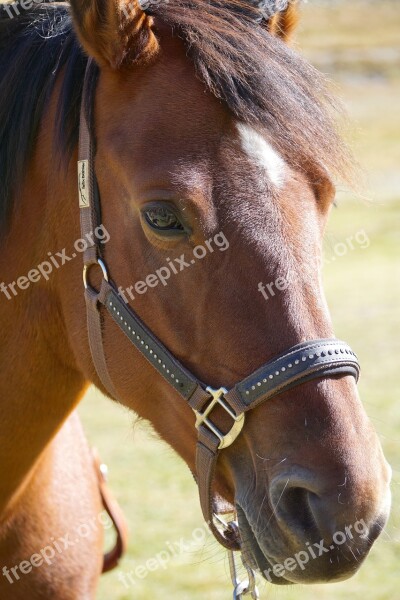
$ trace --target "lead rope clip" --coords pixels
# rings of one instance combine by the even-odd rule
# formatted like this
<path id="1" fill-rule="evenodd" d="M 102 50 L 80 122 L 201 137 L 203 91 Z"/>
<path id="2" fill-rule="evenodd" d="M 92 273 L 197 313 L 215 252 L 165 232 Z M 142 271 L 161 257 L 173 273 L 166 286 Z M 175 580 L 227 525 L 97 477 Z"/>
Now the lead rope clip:
<path id="1" fill-rule="evenodd" d="M 255 572 L 249 566 L 244 563 L 242 556 L 241 557 L 242 563 L 247 572 L 247 579 L 242 581 L 239 579 L 236 562 L 235 553 L 234 551 L 229 551 L 228 554 L 230 572 L 232 583 L 234 587 L 233 596 L 233 600 L 240 600 L 245 596 L 250 595 L 253 600 L 259 600 L 259 593 L 256 585 Z M 232 531 L 238 531 L 238 525 L 236 521 L 228 522 L 228 528 Z"/>

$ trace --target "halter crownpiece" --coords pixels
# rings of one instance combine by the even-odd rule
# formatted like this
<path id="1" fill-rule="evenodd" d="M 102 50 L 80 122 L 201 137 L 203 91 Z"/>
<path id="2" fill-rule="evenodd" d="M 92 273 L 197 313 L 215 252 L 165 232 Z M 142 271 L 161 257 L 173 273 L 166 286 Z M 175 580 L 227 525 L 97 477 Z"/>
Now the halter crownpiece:
<path id="1" fill-rule="evenodd" d="M 216 390 L 199 381 L 189 370 L 184 367 L 143 322 L 136 312 L 121 299 L 113 282 L 109 279 L 107 266 L 100 249 L 96 236 L 88 235 L 99 225 L 100 201 L 95 173 L 91 128 L 85 108 L 88 104 L 88 90 L 92 60 L 89 59 L 86 70 L 81 106 L 79 141 L 78 183 L 81 231 L 82 237 L 93 242 L 83 253 L 84 267 L 83 275 L 89 343 L 94 366 L 103 386 L 113 398 L 118 398 L 105 358 L 102 324 L 103 315 L 111 317 L 125 335 L 136 348 L 193 410 L 198 437 L 196 457 L 196 475 L 203 515 L 216 539 L 229 550 L 240 550 L 239 529 L 227 526 L 223 532 L 217 527 L 213 513 L 213 480 L 220 451 L 235 442 L 245 424 L 246 412 L 283 392 L 312 379 L 350 375 L 357 380 L 359 375 L 359 365 L 357 357 L 347 344 L 336 339 L 325 339 L 308 341 L 296 345 L 262 366 L 229 390 L 222 387 Z M 221 432 L 213 419 L 213 412 L 216 406 L 221 406 L 233 422 L 228 433 Z M 88 277 L 89 269 L 100 268 L 103 276 L 99 291 L 91 288 Z"/>

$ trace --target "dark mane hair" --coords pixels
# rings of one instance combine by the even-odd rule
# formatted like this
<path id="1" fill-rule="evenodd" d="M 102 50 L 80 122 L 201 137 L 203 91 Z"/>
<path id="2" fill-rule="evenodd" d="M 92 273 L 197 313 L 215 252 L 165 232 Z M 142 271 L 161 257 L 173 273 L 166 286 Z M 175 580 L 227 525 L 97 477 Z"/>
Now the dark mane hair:
<path id="1" fill-rule="evenodd" d="M 324 78 L 284 43 L 270 35 L 259 23 L 259 12 L 245 0 L 169 0 L 167 4 L 161 0 L 151 6 L 151 14 L 171 27 L 172 31 L 183 39 L 197 74 L 215 96 L 225 102 L 238 119 L 263 128 L 291 164 L 297 168 L 309 170 L 314 166 L 317 170 L 325 169 L 333 176 L 342 175 L 348 164 L 348 154 L 337 133 L 330 109 L 336 106 L 327 92 Z M 2 4 L 0 12 L 0 227 L 6 227 L 11 214 L 13 198 L 22 180 L 35 145 L 41 120 L 59 74 L 64 71 L 57 115 L 57 149 L 67 161 L 77 142 L 83 79 L 87 59 L 76 38 L 68 4 L 41 3 L 11 19 Z M 94 94 L 96 79 L 94 75 L 92 90 Z"/>
<path id="2" fill-rule="evenodd" d="M 12 210 L 13 197 L 22 181 L 37 140 L 37 135 L 44 111 L 52 93 L 57 76 L 63 68 L 65 69 L 58 111 L 58 119 L 60 126 L 60 137 L 66 150 L 71 148 L 76 140 L 79 118 L 79 107 L 81 98 L 83 77 L 87 61 L 74 34 L 68 6 L 42 4 L 11 18 L 3 5 L 0 9 L 0 189 L 0 228 L 4 229 L 8 224 Z"/>

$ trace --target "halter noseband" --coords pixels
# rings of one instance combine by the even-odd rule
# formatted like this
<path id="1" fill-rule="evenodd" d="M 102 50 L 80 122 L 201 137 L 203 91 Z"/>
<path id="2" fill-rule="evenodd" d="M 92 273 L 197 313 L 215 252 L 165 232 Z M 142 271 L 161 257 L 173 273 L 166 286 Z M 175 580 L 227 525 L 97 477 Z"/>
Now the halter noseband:
<path id="1" fill-rule="evenodd" d="M 189 405 L 195 413 L 198 436 L 196 459 L 196 475 L 203 515 L 215 537 L 222 545 L 231 550 L 240 550 L 240 539 L 236 528 L 228 528 L 221 532 L 214 521 L 212 484 L 220 451 L 234 442 L 244 426 L 246 412 L 281 393 L 310 380 L 323 377 L 351 375 L 357 380 L 359 375 L 359 364 L 356 356 L 347 344 L 336 339 L 326 339 L 314 340 L 298 344 L 264 365 L 230 389 L 221 388 L 216 390 L 206 386 L 182 365 L 142 321 L 135 311 L 120 298 L 117 288 L 109 279 L 106 263 L 102 257 L 98 241 L 92 234 L 99 223 L 99 211 L 100 201 L 94 167 L 93 142 L 86 112 L 91 63 L 90 59 L 86 68 L 81 107 L 79 141 L 78 181 L 81 231 L 82 237 L 93 242 L 83 253 L 84 265 L 83 276 L 87 314 L 87 325 L 90 348 L 94 366 L 103 385 L 113 398 L 118 396 L 108 370 L 104 351 L 101 308 L 103 307 L 135 347 Z M 229 433 L 223 434 L 213 422 L 213 408 L 220 405 L 233 421 Z M 95 265 L 100 266 L 103 276 L 99 292 L 89 285 L 88 272 Z"/>

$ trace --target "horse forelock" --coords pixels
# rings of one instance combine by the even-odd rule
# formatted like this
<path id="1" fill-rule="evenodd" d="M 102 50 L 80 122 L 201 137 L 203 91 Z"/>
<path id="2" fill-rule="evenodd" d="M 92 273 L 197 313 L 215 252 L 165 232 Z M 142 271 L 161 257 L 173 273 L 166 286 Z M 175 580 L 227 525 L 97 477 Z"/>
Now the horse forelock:
<path id="1" fill-rule="evenodd" d="M 298 55 L 257 23 L 261 5 L 241 0 L 214 0 L 210 4 L 200 0 L 168 0 L 168 3 L 159 2 L 152 7 L 157 35 L 157 22 L 168 28 L 170 35 L 182 37 L 197 75 L 210 92 L 227 104 L 237 120 L 267 131 L 277 149 L 291 166 L 311 172 L 329 171 L 334 175 L 343 175 L 351 162 L 338 134 L 329 109 L 337 107 L 327 92 L 323 78 Z M 2 94 L 0 111 L 0 226 L 7 227 L 13 209 L 12 200 L 22 180 L 36 143 L 38 131 L 57 78 L 62 71 L 62 79 L 55 136 L 58 153 L 67 164 L 77 143 L 83 79 L 87 58 L 78 41 L 67 5 L 42 3 L 12 18 L 0 17 L 0 79 Z M 96 86 L 97 67 L 93 67 L 92 93 Z M 273 2 L 262 5 L 272 7 Z"/>

